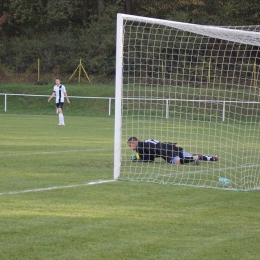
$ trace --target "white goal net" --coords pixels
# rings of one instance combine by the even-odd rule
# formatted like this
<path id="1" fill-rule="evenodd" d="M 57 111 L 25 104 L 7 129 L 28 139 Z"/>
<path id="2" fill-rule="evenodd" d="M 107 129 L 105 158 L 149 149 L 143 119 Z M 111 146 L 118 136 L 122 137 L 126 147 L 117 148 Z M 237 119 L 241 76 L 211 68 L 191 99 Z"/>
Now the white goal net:
<path id="1" fill-rule="evenodd" d="M 117 16 L 116 98 L 114 161 L 114 179 L 149 182 L 165 184 L 192 186 L 245 191 L 260 189 L 260 92 L 259 76 L 260 54 L 260 26 L 228 27 L 207 26 L 141 17 L 121 14 Z M 219 161 L 200 161 L 199 166 L 191 162 L 179 165 L 167 163 L 159 157 L 152 162 L 144 162 L 140 160 L 131 161 L 132 152 L 126 141 L 132 137 L 136 137 L 140 140 L 155 139 L 164 142 L 176 143 L 186 151 L 193 154 L 218 155 Z"/>

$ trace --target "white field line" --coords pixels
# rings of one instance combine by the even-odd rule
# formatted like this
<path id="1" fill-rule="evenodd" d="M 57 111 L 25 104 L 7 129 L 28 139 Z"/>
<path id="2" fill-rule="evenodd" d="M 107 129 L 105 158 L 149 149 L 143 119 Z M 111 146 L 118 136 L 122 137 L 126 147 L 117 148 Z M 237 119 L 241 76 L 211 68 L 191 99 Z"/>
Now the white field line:
<path id="1" fill-rule="evenodd" d="M 152 175 L 155 175 L 167 177 L 180 176 L 184 176 L 188 174 L 206 174 L 208 173 L 208 169 L 206 170 L 202 170 L 204 169 L 199 168 L 199 166 L 195 166 L 193 167 L 198 167 L 198 170 L 193 172 L 194 171 L 178 172 L 179 171 L 166 174 L 164 172 L 163 174 L 157 173 L 152 173 Z M 256 164 L 252 165 L 241 165 L 238 167 L 232 167 L 216 168 L 217 167 L 211 168 L 212 171 L 212 169 L 216 172 L 226 172 L 227 170 L 242 169 L 247 168 L 260 167 L 260 165 L 259 164 Z M 140 175 L 142 175 L 141 173 Z M 138 176 L 138 173 L 137 174 Z"/>
<path id="2" fill-rule="evenodd" d="M 99 151 L 108 150 L 110 149 L 100 148 L 95 148 L 91 149 L 75 150 L 69 150 L 57 151 L 43 152 L 45 151 L 41 152 L 37 152 L 23 153 L 12 153 L 0 154 L 0 157 L 12 156 L 16 156 L 31 155 L 36 155 L 34 154 L 41 155 L 47 154 L 64 153 L 78 152 L 95 151 Z M 111 150 L 113 150 L 112 147 Z"/>
<path id="3" fill-rule="evenodd" d="M 59 189 L 76 188 L 78 187 L 91 185 L 107 183 L 116 181 L 114 180 L 97 180 L 99 181 L 94 181 L 82 184 L 69 185 L 65 186 L 56 186 L 44 188 L 32 189 L 17 191 L 13 191 L 0 193 L 0 196 L 7 195 L 13 195 L 25 193 L 37 192 L 53 190 Z"/>

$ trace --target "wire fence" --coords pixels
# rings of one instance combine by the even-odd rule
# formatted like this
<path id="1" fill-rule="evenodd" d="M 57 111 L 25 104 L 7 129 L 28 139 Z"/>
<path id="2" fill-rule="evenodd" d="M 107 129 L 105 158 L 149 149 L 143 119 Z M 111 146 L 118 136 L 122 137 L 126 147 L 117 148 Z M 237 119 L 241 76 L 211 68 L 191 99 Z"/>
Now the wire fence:
<path id="1" fill-rule="evenodd" d="M 178 99 L 158 99 L 136 98 L 123 98 L 122 102 L 122 106 L 123 112 L 129 102 L 136 102 L 143 105 L 148 104 L 150 107 L 150 101 L 157 103 L 156 107 L 158 108 L 158 104 L 161 103 L 162 117 L 168 119 L 173 117 L 177 115 L 171 113 L 176 110 L 175 107 L 176 105 L 178 107 L 185 103 L 187 108 L 189 107 L 188 103 L 192 102 L 193 104 L 197 102 L 198 106 L 208 104 L 208 110 L 207 112 L 211 111 L 212 112 L 218 110 L 219 115 L 218 117 L 224 122 L 228 118 L 230 113 L 234 113 L 230 111 L 230 106 L 236 106 L 236 109 L 241 108 L 245 105 L 246 116 L 249 117 L 248 110 L 248 106 L 256 106 L 251 108 L 250 107 L 250 111 L 254 111 L 254 112 L 258 111 L 258 107 L 260 106 L 260 102 L 254 101 L 235 101 L 213 100 L 200 100 Z M 97 97 L 75 96 L 69 96 L 70 99 L 85 99 L 106 100 L 108 101 L 107 112 L 108 115 L 111 116 L 113 110 L 113 106 L 112 102 L 116 99 L 113 97 Z M 0 96 L 4 96 L 4 103 L 3 108 L 4 112 L 8 112 L 8 97 L 14 96 L 27 97 L 43 97 L 47 98 L 50 95 L 42 95 L 22 94 L 0 93 Z M 137 105 L 139 108 L 137 112 L 140 115 L 140 106 Z M 211 108 L 213 104 L 218 105 L 214 108 Z M 254 118 L 259 115 L 254 113 Z M 241 117 L 242 113 L 237 116 Z M 220 104 L 222 106 L 217 106 Z"/>
<path id="2" fill-rule="evenodd" d="M 4 96 L 4 112 L 7 112 L 8 110 L 8 96 L 12 96 L 35 97 L 43 97 L 47 98 L 51 95 L 42 95 L 24 94 L 18 94 L 4 93 L 0 93 L 0 96 Z M 110 117 L 111 113 L 112 105 L 112 100 L 116 99 L 112 97 L 94 97 L 76 96 L 69 96 L 70 100 L 71 98 L 80 99 L 95 99 L 104 100 L 108 100 L 108 114 Z"/>

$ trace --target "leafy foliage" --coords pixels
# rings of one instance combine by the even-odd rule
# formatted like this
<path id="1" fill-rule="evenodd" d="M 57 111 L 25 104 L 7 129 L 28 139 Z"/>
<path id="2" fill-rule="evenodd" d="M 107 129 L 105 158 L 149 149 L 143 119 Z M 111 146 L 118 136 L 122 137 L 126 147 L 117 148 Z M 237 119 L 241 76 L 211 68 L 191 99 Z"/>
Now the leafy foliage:
<path id="1" fill-rule="evenodd" d="M 91 0 L 87 1 L 81 0 L 26 0 L 3 0 L 0 6 L 0 17 L 4 11 L 8 13 L 8 19 L 1 25 L 0 40 L 0 60 L 5 69 L 14 73 L 24 73 L 32 68 L 33 64 L 40 58 L 42 72 L 52 74 L 69 74 L 74 71 L 81 58 L 90 75 L 103 78 L 114 77 L 115 49 L 116 13 L 128 11 L 132 14 L 179 21 L 205 24 L 226 25 L 235 25 L 260 24 L 260 8 L 258 0 L 253 0 L 245 3 L 232 0 L 225 1 L 203 0 L 198 1 L 176 0 L 172 1 L 164 0 L 159 1 L 151 0 L 105 0 L 101 1 Z M 100 12 L 99 7 L 104 4 L 104 11 Z M 0 75 L 4 73 L 0 69 Z"/>

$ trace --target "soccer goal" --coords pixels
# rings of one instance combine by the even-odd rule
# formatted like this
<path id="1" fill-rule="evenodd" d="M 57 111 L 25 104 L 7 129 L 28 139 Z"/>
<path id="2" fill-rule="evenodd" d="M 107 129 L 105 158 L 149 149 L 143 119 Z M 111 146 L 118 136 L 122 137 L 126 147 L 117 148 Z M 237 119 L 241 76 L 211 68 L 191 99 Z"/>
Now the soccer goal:
<path id="1" fill-rule="evenodd" d="M 114 148 L 114 179 L 211 188 L 247 191 L 260 189 L 260 91 L 259 76 L 260 54 L 260 26 L 226 27 L 209 26 L 119 14 L 117 15 L 116 69 L 115 139 Z M 218 155 L 219 160 L 215 162 L 203 161 L 197 166 L 192 163 L 181 165 L 169 164 L 158 158 L 153 162 L 140 162 L 131 160 L 132 153 L 127 144 L 127 140 L 134 136 L 140 140 L 155 139 L 164 142 L 174 142 L 188 152 L 209 155 Z"/>

